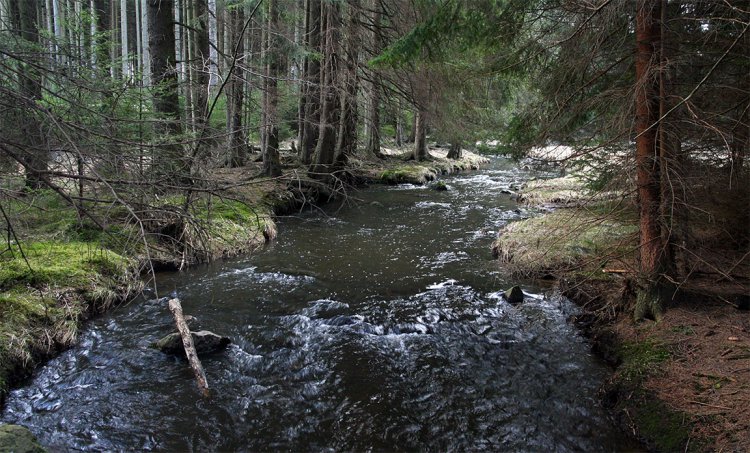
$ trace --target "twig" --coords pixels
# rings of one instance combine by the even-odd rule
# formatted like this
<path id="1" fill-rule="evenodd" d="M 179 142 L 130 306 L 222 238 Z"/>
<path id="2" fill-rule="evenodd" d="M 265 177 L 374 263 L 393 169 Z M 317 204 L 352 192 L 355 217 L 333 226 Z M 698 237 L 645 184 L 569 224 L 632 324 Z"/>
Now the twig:
<path id="1" fill-rule="evenodd" d="M 713 408 L 731 411 L 733 409 L 732 408 L 704 403 L 697 401 L 689 400 L 688 402 L 699 405 Z"/>

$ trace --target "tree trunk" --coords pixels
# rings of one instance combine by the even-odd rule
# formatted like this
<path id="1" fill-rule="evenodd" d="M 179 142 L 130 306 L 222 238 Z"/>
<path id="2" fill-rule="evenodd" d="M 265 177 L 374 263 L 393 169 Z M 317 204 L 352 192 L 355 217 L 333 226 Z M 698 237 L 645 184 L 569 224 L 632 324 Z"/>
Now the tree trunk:
<path id="1" fill-rule="evenodd" d="M 457 141 L 452 143 L 446 158 L 453 159 L 460 159 L 462 156 L 462 152 L 461 143 Z"/>
<path id="2" fill-rule="evenodd" d="M 147 4 L 148 0 L 135 0 L 140 2 L 141 26 L 141 34 L 139 38 L 141 40 L 142 62 L 142 79 L 145 84 L 149 84 L 151 80 L 150 71 L 150 61 L 149 44 L 148 9 Z"/>
<path id="3" fill-rule="evenodd" d="M 267 58 L 265 83 L 266 87 L 264 104 L 265 110 L 265 119 L 264 130 L 265 142 L 263 148 L 263 175 L 273 177 L 282 175 L 279 153 L 279 123 L 278 106 L 279 98 L 277 81 L 281 74 L 280 41 L 278 37 L 279 19 L 278 0 L 268 0 L 268 10 L 266 40 L 267 44 L 266 49 Z"/>
<path id="4" fill-rule="evenodd" d="M 153 104 L 155 113 L 160 117 L 155 127 L 158 136 L 164 136 L 168 141 L 170 136 L 181 133 L 180 121 L 180 109 L 178 93 L 178 81 L 175 63 L 175 39 L 173 13 L 173 0 L 149 0 L 149 24 L 150 36 L 149 45 L 151 60 L 151 69 L 152 85 L 157 88 L 153 92 Z M 154 162 L 158 169 L 157 172 L 168 177 L 183 178 L 186 166 L 181 157 L 181 150 L 178 144 L 167 143 L 162 146 L 163 155 L 159 156 Z"/>
<path id="5" fill-rule="evenodd" d="M 218 41 L 217 18 L 217 9 L 216 0 L 208 0 L 208 36 L 210 44 L 209 49 L 209 64 L 208 68 L 209 72 L 209 93 L 212 88 L 218 85 Z"/>
<path id="6" fill-rule="evenodd" d="M 295 79 L 298 89 L 297 133 L 296 143 L 298 147 L 298 154 L 301 158 L 301 146 L 303 137 L 304 123 L 305 99 L 305 89 L 304 82 L 306 67 L 306 58 L 298 58 L 294 61 L 297 68 L 295 75 Z M 307 10 L 307 0 L 298 0 L 295 2 L 298 18 L 295 27 L 295 47 L 302 48 L 307 44 L 304 36 L 307 28 L 307 21 L 308 17 Z"/>
<path id="7" fill-rule="evenodd" d="M 41 174 L 46 171 L 48 166 L 47 149 L 44 145 L 43 131 L 35 110 L 36 102 L 42 99 L 42 88 L 41 75 L 35 66 L 23 62 L 20 73 L 20 91 L 23 97 L 29 101 L 32 111 L 21 123 L 21 136 L 26 139 L 28 148 L 24 150 L 23 163 L 25 171 L 25 186 L 29 189 L 39 189 L 44 186 Z M 18 6 L 18 16 L 19 24 L 18 29 L 22 38 L 29 42 L 38 42 L 40 36 L 37 19 L 38 15 L 38 0 L 23 0 Z"/>
<path id="8" fill-rule="evenodd" d="M 305 60 L 304 115 L 302 135 L 302 140 L 300 146 L 301 160 L 303 164 L 309 164 L 315 151 L 319 135 L 321 104 L 320 90 L 321 80 L 321 66 L 318 58 L 307 56 Z M 309 50 L 317 53 L 322 52 L 321 43 L 321 5 L 320 0 L 306 0 L 307 5 L 306 12 L 306 43 Z"/>
<path id="9" fill-rule="evenodd" d="M 56 56 L 59 62 L 64 64 L 66 60 L 67 50 L 65 46 L 66 38 L 66 30 L 64 26 L 65 18 L 65 8 L 63 0 L 52 0 L 54 31 L 57 51 Z M 25 3 L 23 0 L 19 3 Z"/>
<path id="10" fill-rule="evenodd" d="M 359 45 L 360 47 L 358 23 L 359 24 L 360 0 L 348 0 L 347 5 L 347 11 L 345 45 L 345 72 L 342 78 L 341 115 L 334 161 L 335 167 L 339 168 L 343 167 L 351 156 L 356 152 L 357 142 L 357 93 L 359 84 L 358 75 Z"/>
<path id="11" fill-rule="evenodd" d="M 380 139 L 380 101 L 381 91 L 379 71 L 373 70 L 371 76 L 368 105 L 367 120 L 367 142 L 365 154 L 380 158 L 384 157 L 380 150 L 381 146 Z M 380 31 L 382 14 L 381 9 L 380 0 L 371 0 L 373 31 L 372 30 L 373 54 L 379 54 L 382 49 L 381 29 Z"/>
<path id="12" fill-rule="evenodd" d="M 321 88 L 321 108 L 320 123 L 317 143 L 310 172 L 313 177 L 327 178 L 333 168 L 340 113 L 340 102 L 338 92 L 338 47 L 340 40 L 339 26 L 340 22 L 340 7 L 338 3 L 322 1 L 321 8 L 322 13 L 321 28 L 323 32 L 324 50 L 323 54 L 324 64 L 321 70 L 321 78 L 323 82 Z"/>
<path id="13" fill-rule="evenodd" d="M 246 157 L 246 143 L 242 121 L 242 108 L 244 101 L 244 82 L 239 72 L 235 70 L 232 74 L 227 93 L 228 101 L 228 109 L 230 113 L 228 120 L 230 163 L 230 167 L 239 167 L 244 165 Z M 237 50 L 237 58 L 241 57 L 244 53 L 244 40 L 242 34 L 242 30 L 244 23 L 244 12 L 243 7 L 236 7 L 229 9 L 227 14 L 228 20 L 225 25 L 230 33 L 230 52 Z"/>
<path id="14" fill-rule="evenodd" d="M 99 74 L 103 75 L 109 72 L 110 64 L 110 56 L 111 22 L 110 9 L 107 0 L 94 0 L 96 11 L 96 26 L 97 32 L 95 60 L 95 65 L 98 70 Z"/>
<path id="15" fill-rule="evenodd" d="M 660 320 L 663 307 L 660 277 L 665 268 L 665 247 L 660 227 L 661 190 L 660 185 L 660 153 L 657 147 L 657 137 L 659 113 L 659 77 L 653 62 L 657 61 L 660 37 L 660 0 L 638 0 L 636 15 L 636 38 L 637 42 L 635 107 L 636 123 L 636 180 L 638 189 L 640 244 L 640 279 L 635 312 L 635 319 L 650 318 Z"/>
<path id="16" fill-rule="evenodd" d="M 192 54 L 194 68 L 193 91 L 193 104 L 194 130 L 200 129 L 206 120 L 205 116 L 208 109 L 208 98 L 210 62 L 210 51 L 208 11 L 206 0 L 196 0 L 193 4 L 194 15 L 194 19 L 196 26 L 194 33 L 194 48 Z"/>
<path id="17" fill-rule="evenodd" d="M 428 116 L 427 112 L 424 108 L 419 106 L 415 115 L 414 136 L 415 149 L 414 147 L 414 160 L 419 161 L 427 160 L 428 156 L 426 141 L 427 115 Z"/>
<path id="18" fill-rule="evenodd" d="M 136 69 L 137 75 L 139 82 L 142 82 L 143 68 L 144 66 L 142 42 L 141 38 L 142 34 L 142 29 L 140 5 L 141 5 L 140 0 L 135 0 L 135 13 L 136 35 Z"/>
<path id="19" fill-rule="evenodd" d="M 128 23 L 127 4 L 127 0 L 120 0 L 120 30 L 121 42 L 120 40 L 121 48 L 121 63 L 122 67 L 121 71 L 123 80 L 127 82 L 129 79 L 131 74 L 130 67 L 130 62 L 128 44 L 129 44 L 128 33 Z"/>

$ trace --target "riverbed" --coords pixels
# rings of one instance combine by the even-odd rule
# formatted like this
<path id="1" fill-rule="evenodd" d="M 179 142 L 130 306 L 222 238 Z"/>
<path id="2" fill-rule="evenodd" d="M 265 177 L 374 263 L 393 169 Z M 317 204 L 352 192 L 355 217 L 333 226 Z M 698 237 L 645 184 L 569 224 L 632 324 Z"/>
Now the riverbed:
<path id="1" fill-rule="evenodd" d="M 26 425 L 52 450 L 238 451 L 407 450 L 618 451 L 624 440 L 598 403 L 596 393 L 609 371 L 589 353 L 589 346 L 567 321 L 577 308 L 545 286 L 507 279 L 492 259 L 489 246 L 502 225 L 530 214 L 514 202 L 507 190 L 538 174 L 497 157 L 483 170 L 443 178 L 450 190 L 439 192 L 423 186 L 375 186 L 351 192 L 347 200 L 278 220 L 279 238 L 254 256 L 204 265 L 183 272 L 158 274 L 158 290 L 92 321 L 81 336 L 79 345 L 41 367 L 27 385 L 10 393 L 1 420 Z M 201 398 L 187 363 L 152 350 L 150 344 L 173 330 L 172 317 L 159 294 L 180 297 L 185 313 L 195 316 L 201 327 L 230 337 L 233 343 L 226 352 L 203 359 L 212 397 Z M 519 282 L 527 293 L 524 304 L 511 307 L 499 293 Z"/>

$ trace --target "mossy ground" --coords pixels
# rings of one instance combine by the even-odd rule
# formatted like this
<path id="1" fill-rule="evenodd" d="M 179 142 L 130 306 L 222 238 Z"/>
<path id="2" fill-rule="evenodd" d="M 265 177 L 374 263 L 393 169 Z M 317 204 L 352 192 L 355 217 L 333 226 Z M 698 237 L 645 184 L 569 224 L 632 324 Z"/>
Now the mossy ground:
<path id="1" fill-rule="evenodd" d="M 8 385 L 21 376 L 33 365 L 51 354 L 69 346 L 76 341 L 79 327 L 82 320 L 139 290 L 136 260 L 120 255 L 89 242 L 31 242 L 10 245 L 0 257 L 0 360 L 0 395 L 7 391 Z"/>
<path id="2" fill-rule="evenodd" d="M 368 182 L 390 184 L 411 184 L 424 185 L 442 175 L 451 174 L 469 170 L 475 170 L 487 162 L 486 158 L 474 153 L 464 150 L 461 159 L 447 159 L 447 149 L 431 149 L 427 160 L 419 162 L 412 160 L 405 160 L 404 156 L 409 154 L 409 147 L 401 149 L 383 151 L 386 159 L 359 158 L 352 161 L 352 167 L 356 174 Z"/>
<path id="3" fill-rule="evenodd" d="M 613 267 L 620 269 L 625 261 L 634 255 L 637 236 L 637 228 L 630 218 L 622 213 L 610 215 L 606 206 L 600 205 L 583 209 L 562 209 L 509 224 L 501 233 L 493 244 L 493 253 L 512 275 L 529 278 L 546 277 L 558 277 L 564 274 L 579 273 L 595 279 L 608 278 L 606 271 Z"/>

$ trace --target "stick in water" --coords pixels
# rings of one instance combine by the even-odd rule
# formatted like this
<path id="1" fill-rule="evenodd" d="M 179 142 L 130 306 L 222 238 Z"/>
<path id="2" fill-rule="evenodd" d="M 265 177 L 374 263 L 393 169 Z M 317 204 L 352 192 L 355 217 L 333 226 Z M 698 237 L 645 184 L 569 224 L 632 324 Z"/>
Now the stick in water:
<path id="1" fill-rule="evenodd" d="M 206 377 L 201 363 L 198 358 L 193 342 L 192 335 L 183 315 L 181 304 L 178 298 L 169 299 L 168 306 L 174 317 L 177 328 L 181 336 L 188 361 L 195 375 L 199 387 L 206 398 L 209 394 L 209 390 Z"/>

